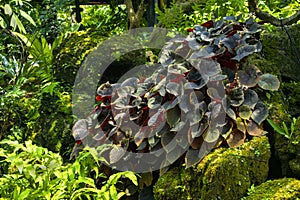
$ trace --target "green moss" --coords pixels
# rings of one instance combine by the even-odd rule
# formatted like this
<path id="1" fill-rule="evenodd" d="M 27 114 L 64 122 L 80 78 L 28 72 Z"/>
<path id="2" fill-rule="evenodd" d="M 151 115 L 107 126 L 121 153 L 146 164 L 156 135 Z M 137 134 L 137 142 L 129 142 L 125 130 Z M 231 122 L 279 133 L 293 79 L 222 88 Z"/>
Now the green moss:
<path id="1" fill-rule="evenodd" d="M 289 152 L 295 156 L 295 158 L 289 161 L 289 166 L 294 174 L 299 177 L 300 177 L 300 117 L 298 117 L 295 125 L 295 129 L 294 133 L 291 138 L 289 142 L 290 142 L 288 146 L 289 150 Z"/>
<path id="2" fill-rule="evenodd" d="M 103 41 L 108 38 L 101 33 L 96 32 L 92 32 L 90 29 L 86 31 L 81 31 L 73 33 L 69 35 L 64 39 L 62 44 L 55 50 L 55 59 L 54 64 L 55 76 L 57 80 L 71 86 L 73 85 L 77 72 L 88 53 L 90 52 Z"/>
<path id="3" fill-rule="evenodd" d="M 155 191 L 156 199 L 226 199 L 230 200 L 239 199 L 244 196 L 248 188 L 253 184 L 260 184 L 267 179 L 268 171 L 268 161 L 270 157 L 270 146 L 266 136 L 258 138 L 254 138 L 240 147 L 234 149 L 220 148 L 209 154 L 194 168 L 182 169 L 176 168 L 169 171 L 159 179 L 155 187 Z"/>
<path id="4" fill-rule="evenodd" d="M 291 199 L 289 200 L 299 199 L 300 197 L 300 181 L 296 179 L 290 178 L 282 178 L 284 179 L 272 180 L 268 181 L 254 188 L 249 191 L 249 196 L 248 196 L 242 199 L 245 200 L 260 200 L 264 199 L 273 200 L 281 200 L 285 199 L 286 200 Z"/>
<path id="5" fill-rule="evenodd" d="M 261 53 L 252 55 L 247 59 L 247 63 L 255 65 L 261 69 L 265 73 L 271 73 L 280 77 L 288 78 L 294 80 L 299 81 L 300 79 L 299 75 L 300 71 L 299 64 L 297 58 L 290 41 L 286 33 L 279 27 L 270 33 L 266 31 L 262 33 L 261 38 L 263 49 Z M 300 39 L 299 37 L 300 25 L 296 24 L 287 28 L 292 37 L 297 49 L 300 49 Z"/>

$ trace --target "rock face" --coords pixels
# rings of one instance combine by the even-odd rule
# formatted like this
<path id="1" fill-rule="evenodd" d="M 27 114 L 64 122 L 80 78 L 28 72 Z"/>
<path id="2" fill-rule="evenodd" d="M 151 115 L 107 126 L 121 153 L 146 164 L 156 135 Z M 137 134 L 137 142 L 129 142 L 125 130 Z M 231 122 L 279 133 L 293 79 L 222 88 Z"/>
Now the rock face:
<path id="1" fill-rule="evenodd" d="M 290 200 L 299 199 L 300 197 L 300 181 L 296 179 L 292 178 L 282 178 L 284 179 L 272 180 L 268 181 L 260 185 L 249 190 L 249 196 L 243 198 L 243 200 L 259 200 L 263 199 L 276 200 L 281 200 L 285 199 L 286 200 Z"/>
<path id="2" fill-rule="evenodd" d="M 293 46 L 286 32 L 280 27 L 273 29 L 271 33 L 264 31 L 261 36 L 261 40 L 263 45 L 263 49 L 261 53 L 251 55 L 247 60 L 246 64 L 255 65 L 262 70 L 263 73 L 271 73 L 277 76 L 281 81 L 280 89 L 278 92 L 266 93 L 260 93 L 259 95 L 268 106 L 269 110 L 269 118 L 273 120 L 277 125 L 282 126 L 282 122 L 285 122 L 289 128 L 292 117 L 296 117 L 300 115 L 300 100 L 299 96 L 300 86 L 300 72 L 299 63 L 295 49 L 296 47 L 299 55 L 300 43 L 299 33 L 300 29 L 300 24 L 296 24 L 296 25 L 285 27 L 291 36 L 294 45 Z M 300 159 L 296 154 L 293 149 L 295 146 L 292 141 L 274 131 L 266 122 L 265 128 L 269 133 L 268 135 L 272 149 L 272 156 L 270 162 L 270 178 L 277 178 L 286 176 L 290 177 L 299 176 L 300 168 Z M 300 138 L 293 142 L 295 143 L 300 142 Z"/>
<path id="3" fill-rule="evenodd" d="M 249 187 L 253 184 L 258 185 L 264 182 L 268 175 L 268 162 L 271 154 L 270 151 L 270 147 L 267 136 L 254 138 L 240 147 L 235 149 L 220 148 L 211 153 L 200 162 L 197 167 L 187 169 L 183 168 L 175 168 L 169 171 L 159 179 L 155 186 L 155 193 L 156 199 L 212 199 L 222 199 L 227 200 L 241 199 L 246 194 Z"/>
<path id="4" fill-rule="evenodd" d="M 291 138 L 290 137 L 290 142 L 288 146 L 289 152 L 290 153 L 292 154 L 293 158 L 293 159 L 289 161 L 289 166 L 292 172 L 299 178 L 300 176 L 300 117 L 298 117 L 295 126 L 295 130 Z"/>

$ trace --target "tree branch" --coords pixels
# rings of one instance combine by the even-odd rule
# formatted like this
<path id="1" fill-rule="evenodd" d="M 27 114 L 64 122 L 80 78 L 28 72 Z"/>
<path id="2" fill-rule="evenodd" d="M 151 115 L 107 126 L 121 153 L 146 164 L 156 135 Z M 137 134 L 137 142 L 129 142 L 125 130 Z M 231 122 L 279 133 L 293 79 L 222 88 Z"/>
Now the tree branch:
<path id="1" fill-rule="evenodd" d="M 138 28 L 140 25 L 140 23 L 144 13 L 147 6 L 147 5 L 144 0 L 141 0 L 141 1 L 136 12 L 135 11 L 132 2 L 132 0 L 125 0 L 124 3 L 125 3 L 128 14 L 130 25 L 129 29 L 131 29 Z"/>
<path id="2" fill-rule="evenodd" d="M 293 15 L 287 18 L 283 19 L 279 19 L 270 14 L 267 13 L 258 8 L 257 4 L 257 0 L 248 0 L 248 5 L 249 11 L 255 14 L 258 18 L 267 22 L 273 25 L 277 26 L 286 25 L 290 25 L 296 23 L 299 19 L 300 21 L 300 10 L 299 10 Z"/>

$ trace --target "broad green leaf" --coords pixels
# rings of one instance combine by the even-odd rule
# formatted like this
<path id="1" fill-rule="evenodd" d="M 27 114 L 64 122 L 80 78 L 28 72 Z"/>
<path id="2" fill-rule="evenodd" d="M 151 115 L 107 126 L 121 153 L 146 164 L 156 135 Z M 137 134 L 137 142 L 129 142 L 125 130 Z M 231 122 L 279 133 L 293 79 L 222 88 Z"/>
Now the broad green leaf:
<path id="1" fill-rule="evenodd" d="M 32 16 L 30 16 L 25 12 L 22 10 L 20 10 L 20 12 L 21 16 L 25 18 L 27 20 L 32 24 L 35 26 L 36 26 L 35 22 L 34 21 L 31 17 Z"/>
<path id="2" fill-rule="evenodd" d="M 271 74 L 263 74 L 258 82 L 258 84 L 262 89 L 274 91 L 278 90 L 280 86 L 280 83 L 277 77 Z"/>
<path id="3" fill-rule="evenodd" d="M 90 187 L 94 187 L 95 188 L 96 187 L 93 179 L 92 178 L 84 177 L 79 177 L 76 181 L 75 183 L 77 184 L 81 183 L 85 183 L 86 184 Z"/>
<path id="4" fill-rule="evenodd" d="M 10 16 L 13 12 L 12 13 L 12 9 L 10 5 L 9 4 L 5 4 L 4 8 L 4 12 L 5 14 Z"/>
<path id="5" fill-rule="evenodd" d="M 31 193 L 32 193 L 31 189 L 27 189 L 23 191 L 22 191 L 18 197 L 18 200 L 23 200 L 27 198 L 30 194 Z"/>
<path id="6" fill-rule="evenodd" d="M 134 172 L 127 171 L 129 172 L 124 172 L 124 174 L 123 175 L 127 178 L 131 180 L 133 184 L 137 186 L 138 185 L 137 178 L 137 177 Z"/>
<path id="7" fill-rule="evenodd" d="M 268 114 L 268 109 L 266 105 L 262 102 L 258 102 L 255 107 L 253 112 L 252 113 L 251 118 L 259 125 L 267 118 Z"/>
<path id="8" fill-rule="evenodd" d="M 244 105 L 244 104 L 240 106 L 239 109 L 239 116 L 243 119 L 248 119 L 246 120 L 250 119 L 250 118 L 252 114 L 251 108 L 246 105 Z"/>
<path id="9" fill-rule="evenodd" d="M 179 123 L 181 114 L 181 111 L 177 106 L 173 108 L 166 111 L 167 121 L 171 128 L 175 127 L 176 124 Z"/>
<path id="10" fill-rule="evenodd" d="M 21 33 L 26 33 L 26 31 L 22 23 L 19 19 L 17 15 L 13 14 L 11 18 L 11 23 L 10 21 L 12 28 L 13 26 L 14 30 L 15 30 L 17 26 L 18 28 L 19 29 Z"/>

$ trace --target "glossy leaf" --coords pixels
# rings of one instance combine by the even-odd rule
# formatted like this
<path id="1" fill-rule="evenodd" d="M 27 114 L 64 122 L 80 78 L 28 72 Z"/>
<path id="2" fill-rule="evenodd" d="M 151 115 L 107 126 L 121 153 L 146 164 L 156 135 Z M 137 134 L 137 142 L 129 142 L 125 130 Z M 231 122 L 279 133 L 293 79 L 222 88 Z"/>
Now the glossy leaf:
<path id="1" fill-rule="evenodd" d="M 257 85 L 258 82 L 260 77 L 262 74 L 260 70 L 257 67 L 253 66 L 247 66 L 244 71 L 240 70 L 237 72 L 237 76 L 239 81 L 241 84 L 242 85 L 249 87 L 253 87 Z"/>
<path id="2" fill-rule="evenodd" d="M 251 115 L 252 115 L 252 111 L 250 107 L 246 105 L 245 106 L 244 104 L 240 106 L 239 109 L 239 116 L 243 119 L 248 119 L 246 120 L 250 119 Z"/>
<path id="3" fill-rule="evenodd" d="M 116 146 L 114 145 L 109 154 L 110 162 L 110 164 L 113 164 L 119 161 L 123 156 L 126 152 L 122 147 Z"/>
<path id="4" fill-rule="evenodd" d="M 231 89 L 229 96 L 230 101 L 230 105 L 235 106 L 240 106 L 244 101 L 244 95 L 243 91 L 241 87 L 239 87 Z"/>
<path id="5" fill-rule="evenodd" d="M 246 137 L 246 134 L 242 132 L 237 129 L 234 129 L 229 135 L 227 139 L 226 140 L 229 146 L 230 147 L 232 148 L 240 146 L 243 144 Z"/>
<path id="6" fill-rule="evenodd" d="M 251 120 L 247 122 L 247 126 L 246 126 L 248 134 L 252 136 L 260 136 L 266 132 L 262 130 L 264 129 L 262 129 L 260 128 L 257 123 Z"/>
<path id="7" fill-rule="evenodd" d="M 181 113 L 180 109 L 178 107 L 174 107 L 174 108 L 167 110 L 166 114 L 167 116 L 167 121 L 169 125 L 171 128 L 175 126 L 178 122 L 179 124 Z"/>
<path id="8" fill-rule="evenodd" d="M 86 119 L 81 119 L 79 120 L 78 120 L 75 124 L 72 129 L 73 136 L 75 140 L 81 140 L 85 138 L 88 134 L 88 124 Z"/>
<path id="9" fill-rule="evenodd" d="M 244 92 L 244 100 L 243 105 L 245 105 L 251 108 L 251 109 L 255 109 L 254 108 L 259 99 L 257 93 L 254 91 L 250 89 L 249 89 L 245 91 Z"/>
<path id="10" fill-rule="evenodd" d="M 237 55 L 231 59 L 233 59 L 239 61 L 247 56 L 256 52 L 260 52 L 262 49 L 262 45 L 259 41 L 257 44 L 253 45 L 245 45 L 237 47 L 236 53 Z"/>
<path id="11" fill-rule="evenodd" d="M 268 115 L 268 109 L 266 105 L 262 102 L 261 101 L 257 103 L 251 116 L 251 117 L 256 123 L 260 125 L 267 117 Z"/>
<path id="12" fill-rule="evenodd" d="M 217 141 L 219 139 L 220 135 L 220 131 L 214 127 L 213 128 L 209 127 L 207 131 L 205 132 L 203 137 L 205 142 L 211 143 Z"/>
<path id="13" fill-rule="evenodd" d="M 262 89 L 267 90 L 275 91 L 279 89 L 280 85 L 280 83 L 277 77 L 271 74 L 263 74 L 258 82 L 258 84 Z"/>

